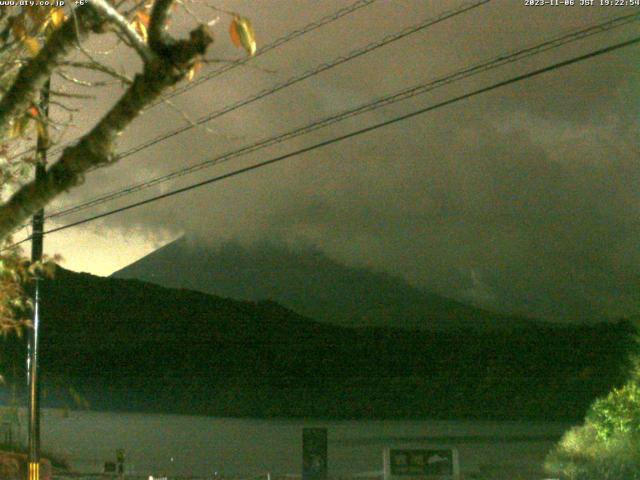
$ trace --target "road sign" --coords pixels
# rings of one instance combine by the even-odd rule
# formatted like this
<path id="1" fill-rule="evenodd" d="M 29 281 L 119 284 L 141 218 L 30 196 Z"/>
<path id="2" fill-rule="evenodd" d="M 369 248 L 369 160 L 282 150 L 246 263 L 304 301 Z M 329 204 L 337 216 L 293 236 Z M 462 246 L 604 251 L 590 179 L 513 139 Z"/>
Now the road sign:
<path id="1" fill-rule="evenodd" d="M 383 458 L 384 466 L 384 480 L 459 480 L 459 466 L 458 453 L 455 448 L 443 447 L 401 447 L 389 447 L 384 450 Z"/>

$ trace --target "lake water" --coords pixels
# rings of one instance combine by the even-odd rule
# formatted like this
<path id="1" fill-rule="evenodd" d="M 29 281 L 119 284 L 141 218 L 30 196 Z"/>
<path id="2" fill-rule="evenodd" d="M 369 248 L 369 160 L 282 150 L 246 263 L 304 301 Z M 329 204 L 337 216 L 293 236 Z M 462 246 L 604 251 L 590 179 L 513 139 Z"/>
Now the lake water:
<path id="1" fill-rule="evenodd" d="M 220 418 L 190 416 L 45 410 L 42 419 L 42 450 L 67 458 L 75 470 L 83 472 L 101 472 L 105 461 L 115 461 L 115 450 L 121 448 L 126 451 L 126 469 L 131 474 L 146 475 L 212 476 L 216 472 L 223 476 L 240 476 L 246 478 L 263 475 L 269 472 L 274 476 L 287 474 L 300 475 L 302 427 L 327 427 L 328 433 L 329 476 L 351 476 L 361 474 L 375 474 L 382 471 L 382 452 L 384 447 L 408 443 L 437 446 L 455 446 L 459 452 L 461 471 L 467 474 L 475 472 L 495 473 L 495 478 L 514 478 L 515 472 L 522 478 L 543 479 L 541 466 L 546 453 L 555 441 L 571 425 L 560 423 L 468 421 L 345 421 L 267 420 Z"/>

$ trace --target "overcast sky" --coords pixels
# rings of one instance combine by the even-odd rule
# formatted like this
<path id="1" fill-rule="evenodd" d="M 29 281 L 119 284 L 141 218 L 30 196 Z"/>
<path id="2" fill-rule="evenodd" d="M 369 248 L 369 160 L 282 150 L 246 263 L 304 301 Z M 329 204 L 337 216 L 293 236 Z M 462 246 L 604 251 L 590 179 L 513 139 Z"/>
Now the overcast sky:
<path id="1" fill-rule="evenodd" d="M 316 247 L 337 261 L 401 275 L 413 285 L 495 309 L 569 321 L 592 315 L 616 316 L 640 312 L 640 161 L 640 48 L 636 45 L 484 94 L 242 176 L 46 237 L 46 251 L 62 253 L 68 268 L 106 275 L 183 233 L 216 245 L 232 239 L 247 244 L 266 240 L 295 248 Z M 640 11 L 633 7 L 526 7 L 523 0 L 496 0 L 304 81 L 207 124 L 208 129 L 194 128 L 89 176 L 84 185 L 57 201 L 53 209 L 78 203 L 102 193 L 193 164 L 414 85 L 428 81 L 469 66 L 617 16 Z M 251 61 L 171 100 L 180 111 L 195 119 L 404 28 L 465 3 L 458 1 L 379 1 Z M 465 80 L 155 188 L 48 224 L 57 226 L 339 135 L 446 99 L 638 35 L 640 22 L 636 22 Z M 253 20 L 259 47 L 349 4 L 346 0 L 265 0 L 258 2 L 217 2 L 216 6 L 241 13 Z M 181 114 L 166 104 L 147 111 L 121 139 L 122 150 L 186 123 Z M 194 9 L 206 20 L 220 16 L 210 57 L 227 60 L 243 55 L 228 41 L 226 16 L 197 4 Z M 72 138 L 95 121 L 117 92 L 101 89 L 92 105 L 77 114 L 66 138 Z M 219 68 L 209 63 L 202 72 Z"/>

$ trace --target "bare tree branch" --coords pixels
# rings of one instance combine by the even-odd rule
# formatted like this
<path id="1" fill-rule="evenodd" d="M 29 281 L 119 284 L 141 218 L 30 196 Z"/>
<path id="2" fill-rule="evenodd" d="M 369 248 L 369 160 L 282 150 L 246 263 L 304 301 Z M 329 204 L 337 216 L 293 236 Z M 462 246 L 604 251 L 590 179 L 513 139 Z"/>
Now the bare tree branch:
<path id="1" fill-rule="evenodd" d="M 151 50 L 126 19 L 114 8 L 106 2 L 101 0 L 97 1 L 91 0 L 91 5 L 112 25 L 129 41 L 131 45 L 145 62 L 152 62 L 154 54 Z"/>
<path id="2" fill-rule="evenodd" d="M 93 8 L 94 4 L 102 3 L 104 0 L 96 0 L 77 9 L 76 19 L 69 19 L 58 29 L 53 33 L 38 54 L 20 69 L 12 85 L 0 101 L 0 136 L 10 127 L 11 121 L 25 111 L 34 100 L 37 94 L 59 61 L 70 49 L 75 43 L 78 35 L 84 36 L 91 30 L 98 30 L 104 21 Z"/>
<path id="3" fill-rule="evenodd" d="M 179 114 L 191 127 L 195 128 L 199 128 L 212 135 L 216 135 L 218 133 L 203 123 L 199 124 L 190 117 L 184 110 L 180 108 L 174 103 L 169 99 L 164 99 L 162 102 L 166 104 Z"/>
<path id="4" fill-rule="evenodd" d="M 206 52 L 207 47 L 213 40 L 206 27 L 201 26 L 191 32 L 189 39 L 175 40 L 167 35 L 157 46 L 152 59 L 144 63 L 143 71 L 134 77 L 133 83 L 107 114 L 75 145 L 66 148 L 59 159 L 40 180 L 31 182 L 21 187 L 0 209 L 0 239 L 5 237 L 22 224 L 35 212 L 43 207 L 59 194 L 82 182 L 87 171 L 94 168 L 107 165 L 114 161 L 115 156 L 113 150 L 116 138 L 138 115 L 144 107 L 158 98 L 164 89 L 174 85 L 185 77 L 195 60 Z M 164 6 L 169 0 L 159 0 Z M 40 67 L 46 71 L 51 67 Z"/>
<path id="5" fill-rule="evenodd" d="M 61 70 L 57 70 L 56 75 L 60 76 L 64 80 L 75 85 L 91 88 L 98 86 L 103 86 L 108 82 L 100 81 L 102 82 L 97 82 L 82 80 L 78 78 L 74 77 L 67 73 Z"/>
<path id="6" fill-rule="evenodd" d="M 170 17 L 170 9 L 173 3 L 173 0 L 156 0 L 151 11 L 151 16 L 148 33 L 149 37 L 149 45 L 154 51 L 158 52 L 165 46 L 166 46 L 170 38 L 166 32 L 167 27 L 167 23 Z"/>
<path id="7" fill-rule="evenodd" d="M 66 98 L 83 99 L 88 100 L 93 100 L 97 97 L 94 95 L 74 93 L 70 93 L 57 90 L 51 90 L 50 93 L 53 96 L 61 97 Z"/>
<path id="8" fill-rule="evenodd" d="M 80 109 L 76 108 L 69 107 L 69 106 L 64 104 L 64 103 L 53 100 L 50 100 L 50 104 L 59 107 L 68 112 L 75 113 L 76 113 L 80 111 Z"/>
<path id="9" fill-rule="evenodd" d="M 122 75 L 112 72 L 107 73 L 104 69 L 97 66 L 93 67 L 88 64 L 84 68 L 97 71 L 113 77 L 115 77 L 109 80 L 84 80 L 74 76 L 62 70 L 57 70 L 55 73 L 68 82 L 79 86 L 92 88 L 97 87 L 109 86 L 111 85 L 118 84 L 131 85 L 132 80 Z"/>

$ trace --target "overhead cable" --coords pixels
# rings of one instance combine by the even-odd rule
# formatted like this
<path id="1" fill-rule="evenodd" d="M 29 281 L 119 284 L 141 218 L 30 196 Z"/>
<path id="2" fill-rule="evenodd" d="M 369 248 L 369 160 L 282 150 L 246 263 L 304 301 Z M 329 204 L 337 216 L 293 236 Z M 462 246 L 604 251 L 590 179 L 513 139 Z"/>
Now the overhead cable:
<path id="1" fill-rule="evenodd" d="M 479 0 L 473 3 L 466 4 L 422 21 L 415 25 L 405 28 L 400 31 L 386 36 L 365 46 L 352 51 L 346 55 L 338 57 L 329 62 L 324 63 L 246 98 L 206 115 L 189 124 L 158 136 L 122 152 L 117 155 L 115 160 L 120 160 L 184 132 L 250 104 L 321 73 L 348 62 L 366 54 L 447 20 L 489 3 L 492 0 Z"/>
<path id="2" fill-rule="evenodd" d="M 380 129 L 479 95 L 583 61 L 599 56 L 639 43 L 640 37 L 636 37 L 629 40 L 600 49 L 538 69 L 493 84 L 440 102 L 391 119 L 338 136 L 255 164 L 220 175 L 140 201 L 45 231 L 44 234 L 49 234 L 61 231 L 132 209 L 208 185 L 247 173 L 317 149 L 321 148 L 367 133 Z M 6 247 L 3 251 L 14 247 L 29 240 L 30 237 Z"/>
<path id="3" fill-rule="evenodd" d="M 268 138 L 221 155 L 142 182 L 127 186 L 72 206 L 60 209 L 47 215 L 48 219 L 66 216 L 152 187 L 166 182 L 225 162 L 230 160 L 283 142 L 358 115 L 432 91 L 436 89 L 491 70 L 550 50 L 629 23 L 640 20 L 640 12 L 619 17 L 578 30 L 572 31 L 535 45 L 500 55 L 489 60 L 462 69 L 431 81 L 417 85 L 383 97 L 351 109 L 335 114 L 302 127 Z"/>
<path id="4" fill-rule="evenodd" d="M 253 56 L 249 56 L 238 59 L 212 71 L 195 78 L 190 82 L 181 86 L 166 92 L 157 100 L 145 108 L 148 110 L 163 102 L 194 88 L 199 85 L 238 67 L 242 66 L 255 59 L 283 45 L 319 28 L 334 22 L 343 17 L 359 10 L 374 3 L 379 0 L 358 0 L 353 3 L 317 20 L 310 23 L 298 29 L 292 31 L 270 43 L 260 47 Z M 50 149 L 49 152 L 50 155 L 60 152 L 67 146 L 78 140 L 76 139 Z M 22 156 L 30 151 L 30 150 L 13 155 L 15 157 Z"/>

